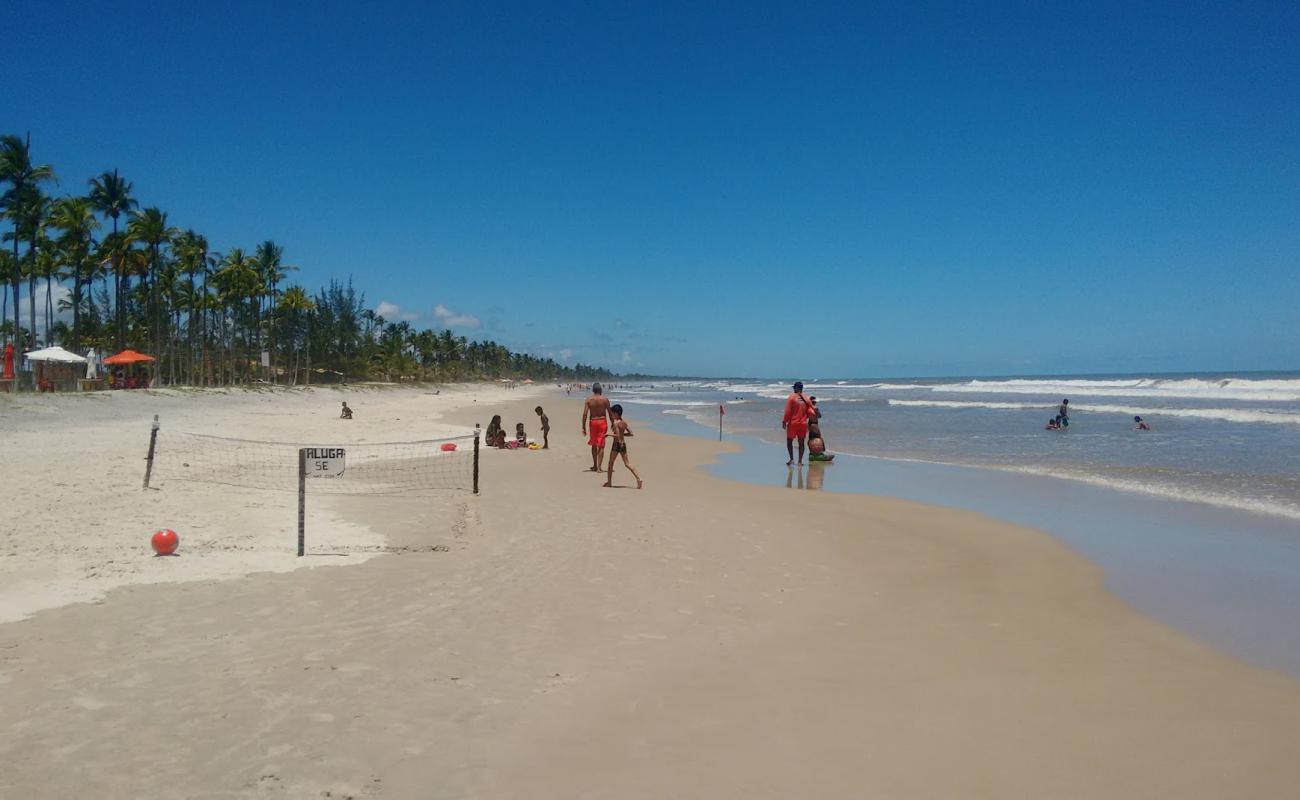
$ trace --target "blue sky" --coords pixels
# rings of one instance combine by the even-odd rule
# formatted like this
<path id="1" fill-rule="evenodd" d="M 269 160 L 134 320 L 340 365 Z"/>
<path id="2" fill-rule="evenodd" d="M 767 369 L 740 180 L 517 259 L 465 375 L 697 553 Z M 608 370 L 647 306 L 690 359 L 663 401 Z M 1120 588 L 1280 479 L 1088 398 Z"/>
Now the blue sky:
<path id="1" fill-rule="evenodd" d="M 23 46 L 0 50 L 0 131 L 31 132 L 36 159 L 55 165 L 64 191 L 81 192 L 89 176 L 116 167 L 135 184 L 137 196 L 223 249 L 275 238 L 308 286 L 351 275 L 374 308 L 557 357 L 667 374 L 881 376 L 1300 368 L 1300 4 L 1202 4 L 934 4 L 912 11 L 899 4 L 515 4 L 380 2 L 75 3 L 17 0 L 6 14 Z"/>

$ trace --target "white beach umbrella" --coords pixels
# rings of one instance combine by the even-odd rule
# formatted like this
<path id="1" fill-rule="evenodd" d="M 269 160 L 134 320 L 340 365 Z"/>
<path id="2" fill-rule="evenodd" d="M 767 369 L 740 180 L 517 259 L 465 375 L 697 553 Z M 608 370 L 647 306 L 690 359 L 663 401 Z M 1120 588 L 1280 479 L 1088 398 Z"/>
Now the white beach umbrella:
<path id="1" fill-rule="evenodd" d="M 87 359 L 58 346 L 53 346 L 28 352 L 23 355 L 30 362 L 49 362 L 75 364 L 80 363 L 87 363 Z"/>

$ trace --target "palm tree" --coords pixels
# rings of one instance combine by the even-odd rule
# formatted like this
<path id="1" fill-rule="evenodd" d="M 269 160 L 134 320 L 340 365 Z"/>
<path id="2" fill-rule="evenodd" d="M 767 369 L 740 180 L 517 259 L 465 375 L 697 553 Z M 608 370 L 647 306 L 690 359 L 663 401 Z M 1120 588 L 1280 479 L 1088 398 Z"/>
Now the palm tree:
<path id="1" fill-rule="evenodd" d="M 42 341 L 45 346 L 53 345 L 52 336 L 52 330 L 54 323 L 54 306 L 52 296 L 52 283 L 57 279 L 61 281 L 62 277 L 60 256 L 54 243 L 46 237 L 42 237 L 40 246 L 33 264 L 33 272 L 34 278 L 45 278 L 45 297 L 43 305 L 44 329 L 44 336 Z"/>
<path id="2" fill-rule="evenodd" d="M 178 229 L 168 226 L 166 213 L 155 207 L 132 213 L 127 230 L 129 239 L 147 244 L 149 255 L 148 277 L 149 315 L 152 336 L 152 348 L 162 364 L 164 339 L 160 297 L 159 293 L 161 248 L 179 233 Z"/>
<path id="3" fill-rule="evenodd" d="M 269 317 L 273 317 L 278 299 L 278 284 L 286 277 L 289 271 L 296 271 L 297 267 L 283 264 L 283 248 L 271 240 L 266 240 L 258 246 L 255 257 L 259 267 L 264 285 L 269 289 L 270 305 L 267 311 Z M 275 379 L 275 366 L 274 361 L 275 343 L 272 326 L 272 337 L 269 346 L 272 361 L 270 365 L 273 383 Z"/>
<path id="4" fill-rule="evenodd" d="M 4 278 L 12 275 L 15 269 L 16 261 L 8 250 L 0 249 L 0 283 L 3 283 Z M 0 290 L 0 325 L 7 325 L 8 311 L 9 291 L 7 286 L 2 286 Z"/>
<path id="5" fill-rule="evenodd" d="M 217 276 L 221 282 L 221 287 L 226 305 L 238 308 L 240 301 L 248 302 L 245 337 L 245 373 L 251 357 L 251 346 L 255 337 L 253 329 L 256 321 L 256 307 L 263 288 L 261 277 L 257 269 L 256 260 L 245 253 L 242 248 L 233 248 L 223 257 Z"/>
<path id="6" fill-rule="evenodd" d="M 37 186 L 29 185 L 24 191 L 13 198 L 6 213 L 14 220 L 14 231 L 5 234 L 5 238 L 13 238 L 16 258 L 18 240 L 25 239 L 29 242 L 26 263 L 18 263 L 18 279 L 26 275 L 28 282 L 29 317 L 28 346 L 34 346 L 36 340 L 35 319 L 36 306 L 35 289 L 40 270 L 36 263 L 39 251 L 48 240 L 45 233 L 50 204 L 49 199 Z M 15 290 L 15 319 L 19 316 L 17 292 Z"/>
<path id="7" fill-rule="evenodd" d="M 276 313 L 280 316 L 286 339 L 289 346 L 291 358 L 291 383 L 296 384 L 299 367 L 299 356 L 302 350 L 301 344 L 309 344 L 306 328 L 311 312 L 316 306 L 301 286 L 290 286 L 284 292 L 276 306 Z"/>
<path id="8" fill-rule="evenodd" d="M 74 350 L 80 349 L 82 288 L 93 280 L 94 262 L 91 258 L 91 248 L 93 244 L 93 232 L 100 227 L 89 198 L 67 197 L 56 202 L 53 207 L 49 225 L 62 231 L 58 241 L 63 264 L 68 268 L 73 282 L 72 295 L 73 322 L 72 333 L 72 345 Z"/>
<path id="9" fill-rule="evenodd" d="M 194 365 L 196 348 L 195 341 L 200 327 L 198 311 L 203 305 L 207 280 L 207 243 L 204 237 L 190 229 L 180 234 L 173 240 L 172 251 L 178 259 L 178 267 L 187 275 L 188 285 L 183 293 L 187 316 L 188 372 L 192 382 L 195 370 Z M 203 290 L 200 294 L 196 277 L 201 269 L 203 273 Z M 176 309 L 177 318 L 179 322 L 179 309 Z"/>
<path id="10" fill-rule="evenodd" d="M 89 197 L 96 210 L 112 219 L 113 234 L 116 240 L 118 232 L 118 219 L 121 214 L 129 212 L 139 205 L 132 195 L 133 185 L 119 176 L 115 168 L 111 173 L 105 172 L 89 181 L 90 189 Z M 115 283 L 114 300 L 117 318 L 117 349 L 121 349 L 125 346 L 126 324 L 123 303 L 125 292 L 122 282 L 124 271 L 120 262 L 114 261 L 112 267 Z"/>
<path id="11" fill-rule="evenodd" d="M 0 182 L 8 182 L 9 188 L 0 199 L 9 215 L 14 220 L 13 259 L 10 276 L 14 302 L 14 338 L 19 334 L 19 291 L 21 276 L 21 264 L 19 258 L 19 219 L 17 213 L 31 190 L 38 189 L 41 182 L 55 179 L 52 167 L 48 165 L 36 165 L 32 163 L 30 152 L 30 133 L 25 140 L 13 135 L 0 136 Z"/>

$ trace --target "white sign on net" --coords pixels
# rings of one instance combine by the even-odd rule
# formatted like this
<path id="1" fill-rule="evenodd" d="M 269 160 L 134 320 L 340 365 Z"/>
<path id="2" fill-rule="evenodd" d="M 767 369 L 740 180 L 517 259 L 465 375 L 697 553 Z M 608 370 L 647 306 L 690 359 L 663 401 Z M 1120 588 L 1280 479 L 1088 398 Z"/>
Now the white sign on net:
<path id="1" fill-rule="evenodd" d="M 315 478 L 337 478 L 342 476 L 346 468 L 346 457 L 345 448 L 306 448 L 306 477 Z"/>

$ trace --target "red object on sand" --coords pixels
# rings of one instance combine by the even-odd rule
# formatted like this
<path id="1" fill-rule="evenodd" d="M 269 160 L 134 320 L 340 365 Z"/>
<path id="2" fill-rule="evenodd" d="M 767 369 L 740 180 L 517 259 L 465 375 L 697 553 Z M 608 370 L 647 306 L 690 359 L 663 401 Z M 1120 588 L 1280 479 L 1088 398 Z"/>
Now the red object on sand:
<path id="1" fill-rule="evenodd" d="M 457 444 L 452 442 L 448 442 L 441 445 L 440 449 L 445 452 L 449 452 L 457 450 Z"/>
<path id="2" fill-rule="evenodd" d="M 12 343 L 6 343 L 3 354 L 3 369 L 2 378 L 7 380 L 14 379 L 14 348 Z"/>
<path id="3" fill-rule="evenodd" d="M 152 547 L 157 555 L 170 555 L 174 554 L 179 544 L 179 537 L 175 532 L 169 529 L 163 529 L 154 533 L 151 540 Z"/>

